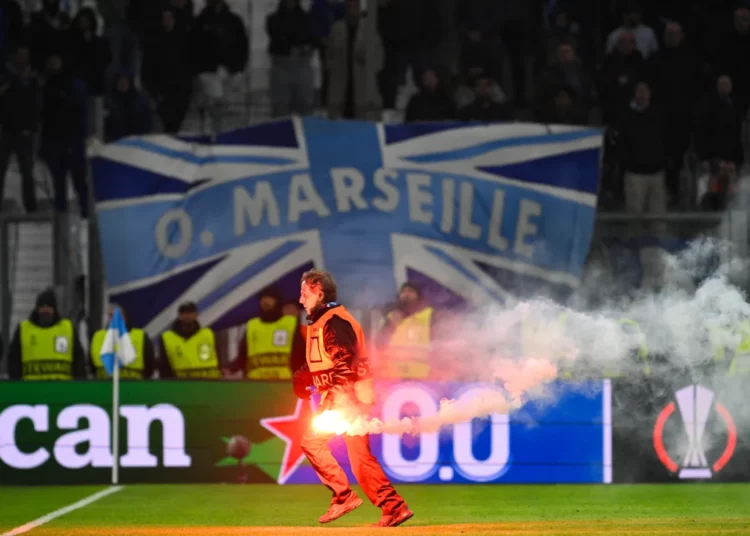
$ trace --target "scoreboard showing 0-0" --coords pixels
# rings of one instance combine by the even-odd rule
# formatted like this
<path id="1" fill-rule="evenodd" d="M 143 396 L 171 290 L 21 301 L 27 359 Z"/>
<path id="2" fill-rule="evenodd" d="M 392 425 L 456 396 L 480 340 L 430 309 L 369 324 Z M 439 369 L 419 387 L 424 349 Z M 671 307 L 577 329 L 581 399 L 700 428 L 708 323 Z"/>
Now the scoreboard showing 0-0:
<path id="1" fill-rule="evenodd" d="M 398 483 L 594 483 L 611 482 L 611 453 L 610 382 L 596 381 L 587 385 L 559 383 L 551 386 L 543 400 L 530 402 L 510 414 L 495 414 L 469 422 L 443 426 L 439 431 L 400 436 L 391 434 L 371 436 L 372 449 L 392 481 Z M 438 412 L 441 399 L 457 400 L 461 403 L 470 400 L 488 389 L 502 389 L 488 384 L 446 384 L 415 382 L 380 384 L 378 391 L 379 405 L 375 414 L 384 421 L 414 416 L 432 417 Z M 287 483 L 313 483 L 317 480 L 310 467 L 301 467 Z M 335 456 L 351 475 L 343 441 L 335 439 L 332 447 Z"/>

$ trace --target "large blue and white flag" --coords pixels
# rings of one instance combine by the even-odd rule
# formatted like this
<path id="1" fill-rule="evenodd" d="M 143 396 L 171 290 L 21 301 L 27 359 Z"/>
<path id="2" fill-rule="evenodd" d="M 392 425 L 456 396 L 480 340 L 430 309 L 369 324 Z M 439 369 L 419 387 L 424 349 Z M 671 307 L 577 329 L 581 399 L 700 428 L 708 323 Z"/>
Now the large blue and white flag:
<path id="1" fill-rule="evenodd" d="M 115 360 L 117 359 L 120 364 L 120 368 L 130 365 L 136 360 L 136 353 L 124 320 L 119 308 L 115 308 L 113 315 L 106 332 L 100 355 L 104 368 L 109 376 L 113 376 Z"/>
<path id="2" fill-rule="evenodd" d="M 535 293 L 563 297 L 577 286 L 593 234 L 602 136 L 598 129 L 532 124 L 469 125 L 460 123 L 395 125 L 307 118 L 275 121 L 220 135 L 214 142 L 163 135 L 132 137 L 104 146 L 93 162 L 93 178 L 109 295 L 126 309 L 131 320 L 154 334 L 168 327 L 181 301 L 197 302 L 203 322 L 216 328 L 240 324 L 257 313 L 257 293 L 268 284 L 277 283 L 290 299 L 298 295 L 299 275 L 314 266 L 332 271 L 338 282 L 340 299 L 352 308 L 378 307 L 392 300 L 400 283 L 414 279 L 428 288 L 431 299 L 441 304 L 456 303 L 482 295 L 501 302 L 511 296 Z"/>

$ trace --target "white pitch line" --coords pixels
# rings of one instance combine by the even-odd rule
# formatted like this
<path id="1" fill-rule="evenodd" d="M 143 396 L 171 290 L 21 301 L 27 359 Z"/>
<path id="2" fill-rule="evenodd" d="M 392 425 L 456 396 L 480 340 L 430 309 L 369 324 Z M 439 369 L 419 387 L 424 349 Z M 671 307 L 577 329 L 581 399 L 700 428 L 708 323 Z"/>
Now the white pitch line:
<path id="1" fill-rule="evenodd" d="M 30 531 L 57 518 L 75 510 L 85 507 L 102 498 L 122 490 L 125 486 L 113 486 L 89 496 L 77 502 L 59 509 L 21 526 L 15 528 L 10 531 L 5 533 L 0 536 L 16 536 Z"/>

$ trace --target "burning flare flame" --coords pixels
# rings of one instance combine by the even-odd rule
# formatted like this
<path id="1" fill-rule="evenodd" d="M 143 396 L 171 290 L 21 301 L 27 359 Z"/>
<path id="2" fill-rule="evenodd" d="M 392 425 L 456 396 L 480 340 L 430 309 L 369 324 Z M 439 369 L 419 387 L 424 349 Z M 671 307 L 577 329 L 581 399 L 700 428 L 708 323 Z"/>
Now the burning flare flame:
<path id="1" fill-rule="evenodd" d="M 316 432 L 321 433 L 340 435 L 347 433 L 350 428 L 350 424 L 341 412 L 336 410 L 326 410 L 313 419 L 313 428 Z"/>

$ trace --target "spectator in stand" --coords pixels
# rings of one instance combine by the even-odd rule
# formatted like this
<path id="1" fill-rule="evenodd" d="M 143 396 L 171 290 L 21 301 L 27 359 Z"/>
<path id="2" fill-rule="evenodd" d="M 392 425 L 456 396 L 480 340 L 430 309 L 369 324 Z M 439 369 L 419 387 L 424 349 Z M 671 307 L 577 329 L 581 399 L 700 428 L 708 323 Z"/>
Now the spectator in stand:
<path id="1" fill-rule="evenodd" d="M 277 11 L 267 17 L 266 28 L 269 38 L 269 53 L 271 57 L 271 90 L 272 114 L 275 118 L 289 116 L 290 114 L 309 115 L 313 109 L 314 94 L 313 73 L 311 61 L 313 51 L 315 47 L 314 22 L 310 14 L 303 10 L 299 0 L 279 0 Z"/>
<path id="2" fill-rule="evenodd" d="M 734 88 L 735 104 L 739 113 L 744 115 L 750 103 L 750 56 L 750 9 L 746 7 L 738 7 L 734 13 L 734 26 L 731 32 L 722 33 L 722 40 L 718 49 L 719 54 L 713 63 L 720 73 L 725 74 L 731 79 Z"/>
<path id="3" fill-rule="evenodd" d="M 327 58 L 328 40 L 331 28 L 335 21 L 344 17 L 345 11 L 345 4 L 336 0 L 313 0 L 310 12 L 312 19 L 313 17 L 315 42 L 319 56 L 319 60 L 321 67 L 322 83 L 321 88 L 320 103 L 328 103 L 328 82 L 329 75 L 327 67 Z"/>
<path id="4" fill-rule="evenodd" d="M 627 31 L 621 31 L 618 36 L 617 48 L 606 57 L 602 65 L 600 99 L 602 110 L 602 117 L 605 124 L 610 124 L 616 120 L 621 110 L 627 107 L 632 98 L 636 83 L 644 76 L 644 58 L 636 48 L 634 33 Z"/>
<path id="5" fill-rule="evenodd" d="M 632 33 L 634 36 L 636 49 L 640 52 L 644 59 L 647 59 L 659 49 L 659 45 L 654 30 L 642 22 L 642 15 L 643 11 L 638 3 L 632 2 L 623 14 L 623 25 L 611 32 L 607 39 L 606 50 L 607 54 L 611 54 L 619 44 L 620 36 L 624 33 Z"/>
<path id="6" fill-rule="evenodd" d="M 452 120 L 456 118 L 456 107 L 454 101 L 447 94 L 436 71 L 430 67 L 423 71 L 420 91 L 411 97 L 406 110 L 405 119 L 406 122 L 426 121 L 439 121 Z"/>
<path id="7" fill-rule="evenodd" d="M 680 195 L 680 175 L 683 165 L 683 159 L 689 145 L 693 109 L 698 97 L 701 80 L 699 63 L 696 57 L 684 43 L 684 35 L 681 25 L 675 22 L 671 22 L 666 25 L 664 33 L 664 47 L 653 55 L 647 63 L 647 76 L 653 88 L 654 104 L 664 112 L 666 124 L 667 186 L 671 201 L 676 202 Z"/>
<path id="8" fill-rule="evenodd" d="M 123 70 L 116 81 L 115 88 L 107 98 L 106 106 L 107 114 L 105 125 L 105 142 L 111 142 L 129 136 L 146 134 L 152 131 L 152 117 L 148 99 L 135 88 L 132 74 Z"/>
<path id="9" fill-rule="evenodd" d="M 571 87 L 564 85 L 560 85 L 552 98 L 552 102 L 548 103 L 540 108 L 538 115 L 538 121 L 550 124 L 584 125 L 588 124 L 588 115 L 585 109 L 577 102 L 577 98 L 575 93 Z"/>
<path id="10" fill-rule="evenodd" d="M 485 73 L 483 67 L 476 65 L 469 68 L 465 76 L 456 89 L 455 95 L 454 99 L 459 110 L 471 104 L 475 99 L 475 90 L 474 83 L 477 77 Z M 501 104 L 506 103 L 507 98 L 503 90 L 497 82 L 492 79 L 492 100 Z"/>
<path id="11" fill-rule="evenodd" d="M 384 55 L 384 64 L 379 76 L 380 89 L 385 109 L 395 109 L 398 88 L 405 83 L 407 70 L 411 66 L 414 81 L 418 84 L 422 77 L 423 70 L 432 62 L 441 34 L 441 25 L 440 10 L 444 0 L 378 0 L 378 31 L 383 43 Z"/>
<path id="12" fill-rule="evenodd" d="M 15 153 L 22 180 L 22 187 L 24 207 L 28 213 L 36 211 L 35 181 L 33 174 L 35 136 L 38 130 L 41 104 L 41 81 L 30 65 L 30 52 L 27 46 L 17 43 L 12 50 L 11 56 L 0 75 L 0 203 L 2 202 L 5 178 L 11 155 Z"/>
<path id="13" fill-rule="evenodd" d="M 247 33 L 241 18 L 230 10 L 226 0 L 206 0 L 206 5 L 195 21 L 191 42 L 193 46 L 192 55 L 195 60 L 195 70 L 198 75 L 203 99 L 203 111 L 210 113 L 212 133 L 221 132 L 221 116 L 237 76 L 245 70 L 248 61 L 249 47 Z"/>
<path id="14" fill-rule="evenodd" d="M 462 65 L 465 71 L 472 66 L 481 65 L 483 69 L 492 79 L 497 80 L 510 100 L 514 94 L 518 81 L 513 79 L 510 55 L 500 33 L 503 17 L 502 13 L 503 5 L 496 0 L 460 0 L 457 4 L 457 22 L 461 36 L 462 60 Z"/>
<path id="15" fill-rule="evenodd" d="M 543 64 L 548 65 L 556 63 L 559 57 L 559 45 L 564 43 L 569 44 L 577 51 L 582 58 L 586 56 L 583 53 L 584 41 L 580 33 L 580 28 L 577 22 L 571 20 L 570 15 L 564 7 L 560 7 L 556 12 L 552 18 L 551 27 L 545 31 L 544 43 Z"/>
<path id="16" fill-rule="evenodd" d="M 70 172 L 74 189 L 77 195 L 81 217 L 85 219 L 88 215 L 88 191 L 86 173 L 86 142 L 88 134 L 88 97 L 84 83 L 73 76 L 60 55 L 55 54 L 48 58 L 45 84 L 43 92 L 43 106 L 40 154 L 48 168 L 53 180 L 56 211 L 66 212 L 68 207 L 68 195 L 67 177 Z"/>
<path id="17" fill-rule="evenodd" d="M 735 163 L 731 161 L 719 159 L 713 159 L 710 164 L 710 175 L 704 188 L 704 193 L 700 197 L 700 204 L 701 210 L 708 211 L 725 211 L 737 185 L 737 169 Z"/>
<path id="18" fill-rule="evenodd" d="M 717 158 L 734 161 L 738 169 L 741 165 L 744 157 L 741 140 L 741 128 L 740 112 L 735 102 L 733 94 L 733 84 L 730 77 L 723 75 L 718 78 L 716 85 L 716 91 L 708 94 L 699 102 L 695 116 L 694 149 L 700 159 L 705 161 Z"/>
<path id="19" fill-rule="evenodd" d="M 556 61 L 544 70 L 538 82 L 537 101 L 537 114 L 542 115 L 548 115 L 552 110 L 543 111 L 545 107 L 549 107 L 552 103 L 557 101 L 561 87 L 566 86 L 567 90 L 572 92 L 571 96 L 576 105 L 587 116 L 595 101 L 596 94 L 594 82 L 578 57 L 572 42 L 559 42 Z M 585 119 L 584 124 L 589 121 Z"/>
<path id="20" fill-rule="evenodd" d="M 617 142 L 620 149 L 621 162 L 625 173 L 624 180 L 625 204 L 627 212 L 637 214 L 666 212 L 667 206 L 665 167 L 665 123 L 662 115 L 651 103 L 651 91 L 647 82 L 641 82 L 636 85 L 633 99 L 630 105 L 623 113 L 617 125 Z"/>
<path id="21" fill-rule="evenodd" d="M 377 84 L 377 76 L 383 66 L 383 51 L 379 36 L 361 15 L 359 0 L 347 0 L 346 18 L 337 22 L 332 27 L 329 39 L 328 56 L 329 81 L 328 116 L 332 119 L 355 119 L 380 121 L 382 117 L 382 103 Z"/>
<path id="22" fill-rule="evenodd" d="M 499 103 L 493 100 L 492 86 L 493 82 L 491 78 L 484 74 L 480 74 L 474 79 L 475 98 L 473 102 L 459 111 L 459 118 L 463 121 L 500 122 L 505 121 L 510 121 L 514 120 L 512 108 L 506 103 Z"/>
<path id="23" fill-rule="evenodd" d="M 55 53 L 66 60 L 69 53 L 69 32 L 70 22 L 67 14 L 60 11 L 60 0 L 43 0 L 41 9 L 32 15 L 28 30 L 28 34 L 31 41 L 31 65 L 38 72 L 45 72 L 47 59 Z"/>
<path id="24" fill-rule="evenodd" d="M 69 37 L 70 49 L 69 63 L 71 74 L 85 84 L 89 99 L 88 114 L 89 120 L 88 131 L 99 138 L 103 138 L 103 124 L 104 120 L 103 103 L 106 85 L 106 72 L 112 58 L 107 40 L 99 36 L 97 30 L 97 18 L 95 12 L 89 8 L 83 8 L 78 13 L 73 22 Z"/>
<path id="25" fill-rule="evenodd" d="M 21 42 L 24 30 L 23 14 L 20 6 L 16 0 L 0 0 L 0 65 L 4 65 L 8 57 L 9 53 L 13 50 L 15 46 Z"/>
<path id="26" fill-rule="evenodd" d="M 141 77 L 145 89 L 156 104 L 156 110 L 161 120 L 163 129 L 166 133 L 178 133 L 188 111 L 192 92 L 191 60 L 186 22 L 178 25 L 176 12 L 169 7 L 162 11 L 162 25 L 160 31 L 150 40 L 145 43 Z"/>

